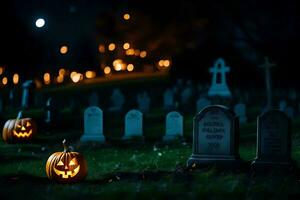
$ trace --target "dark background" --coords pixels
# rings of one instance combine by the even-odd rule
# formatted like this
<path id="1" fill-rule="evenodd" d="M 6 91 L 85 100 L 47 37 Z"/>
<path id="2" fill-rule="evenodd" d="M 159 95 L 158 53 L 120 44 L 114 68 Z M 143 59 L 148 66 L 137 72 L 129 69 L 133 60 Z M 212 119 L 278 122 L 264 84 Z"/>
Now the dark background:
<path id="1" fill-rule="evenodd" d="M 121 41 L 128 38 L 146 49 L 153 49 L 153 55 L 160 55 L 172 57 L 172 67 L 171 74 L 173 79 L 180 77 L 187 78 L 207 83 L 210 79 L 208 69 L 218 57 L 223 57 L 231 70 L 228 80 L 230 84 L 245 87 L 264 87 L 264 71 L 256 66 L 262 64 L 265 55 L 278 65 L 272 71 L 274 87 L 282 87 L 299 88 L 298 73 L 298 66 L 299 28 L 300 24 L 296 1 L 259 1 L 255 0 L 233 1 L 200 1 L 178 0 L 169 2 L 128 0 L 127 1 L 93 0 L 86 1 L 80 0 L 11 0 L 9 1 L 1 1 L 0 23 L 1 27 L 0 44 L 0 63 L 12 72 L 20 72 L 27 78 L 39 75 L 47 69 L 56 70 L 62 65 L 75 69 L 86 66 L 97 67 L 101 61 L 97 51 L 99 41 L 110 39 Z M 118 21 L 126 11 L 130 13 L 133 21 L 127 27 Z M 59 53 L 59 47 L 63 44 L 68 44 L 70 53 L 63 58 Z M 35 20 L 42 16 L 46 21 L 45 27 L 39 29 L 34 26 Z"/>

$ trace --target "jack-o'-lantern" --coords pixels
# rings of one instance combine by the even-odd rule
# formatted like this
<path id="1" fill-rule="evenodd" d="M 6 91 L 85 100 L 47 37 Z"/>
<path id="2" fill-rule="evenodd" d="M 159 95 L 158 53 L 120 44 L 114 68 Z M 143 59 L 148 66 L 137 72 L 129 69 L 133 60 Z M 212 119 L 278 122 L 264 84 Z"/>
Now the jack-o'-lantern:
<path id="1" fill-rule="evenodd" d="M 36 125 L 34 121 L 30 118 L 22 118 L 22 111 L 20 111 L 17 118 L 15 119 L 11 119 L 6 122 L 4 126 L 2 134 L 3 138 L 4 141 L 10 143 L 21 142 L 26 141 L 30 141 L 32 138 L 36 133 Z"/>
<path id="2" fill-rule="evenodd" d="M 52 180 L 62 183 L 72 183 L 77 182 L 82 180 L 86 177 L 87 173 L 87 165 L 83 155 L 77 152 L 71 152 L 67 146 L 66 145 L 66 140 L 63 141 L 64 151 L 62 152 L 56 152 L 51 155 L 48 159 L 46 163 L 46 173 L 49 179 Z"/>

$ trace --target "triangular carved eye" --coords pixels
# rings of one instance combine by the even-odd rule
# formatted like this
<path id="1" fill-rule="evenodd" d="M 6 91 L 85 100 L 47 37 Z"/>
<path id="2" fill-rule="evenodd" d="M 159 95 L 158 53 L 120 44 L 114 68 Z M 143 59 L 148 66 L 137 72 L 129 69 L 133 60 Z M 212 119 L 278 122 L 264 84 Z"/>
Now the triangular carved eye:
<path id="1" fill-rule="evenodd" d="M 18 124 L 17 123 L 17 128 L 21 128 L 22 126 Z"/>
<path id="2" fill-rule="evenodd" d="M 57 165 L 58 166 L 64 166 L 64 163 L 61 161 L 59 161 Z"/>
<path id="3" fill-rule="evenodd" d="M 69 165 L 71 166 L 76 165 L 76 158 L 74 158 L 70 161 Z"/>
<path id="4" fill-rule="evenodd" d="M 32 125 L 30 124 L 32 123 L 28 122 L 26 123 L 26 127 L 28 127 Z"/>

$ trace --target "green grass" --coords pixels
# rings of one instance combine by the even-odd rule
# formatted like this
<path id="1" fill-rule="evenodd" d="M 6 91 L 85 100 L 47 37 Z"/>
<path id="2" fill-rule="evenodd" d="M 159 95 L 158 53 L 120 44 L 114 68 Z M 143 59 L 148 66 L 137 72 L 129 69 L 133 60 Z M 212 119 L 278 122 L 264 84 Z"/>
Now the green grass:
<path id="1" fill-rule="evenodd" d="M 253 176 L 246 168 L 237 171 L 217 169 L 213 167 L 194 171 L 185 170 L 186 162 L 192 151 L 191 142 L 183 143 L 178 141 L 170 144 L 164 144 L 159 142 L 133 143 L 112 143 L 101 145 L 93 143 L 82 144 L 78 141 L 82 131 L 75 131 L 59 132 L 48 135 L 41 132 L 34 142 L 30 144 L 5 144 L 0 141 L 0 173 L 1 199 L 19 199 L 23 197 L 27 199 L 69 199 L 73 198 L 80 199 L 197 199 L 279 199 L 300 194 L 299 176 L 297 173 L 287 174 L 273 173 Z M 79 183 L 67 185 L 54 183 L 48 180 L 45 173 L 45 164 L 47 159 L 53 152 L 62 150 L 61 142 L 63 138 L 67 138 L 71 146 L 85 156 L 88 166 L 88 174 L 87 179 Z M 240 154 L 242 159 L 250 163 L 255 156 L 256 123 L 243 124 L 240 128 Z M 299 119 L 295 119 L 293 125 L 293 159 L 300 165 L 300 138 Z M 149 137 L 152 133 L 163 134 L 164 128 L 161 124 L 151 120 L 160 116 L 158 112 L 148 116 L 150 122 L 154 123 L 146 128 Z M 191 136 L 192 117 L 188 116 L 185 120 L 185 130 L 186 136 Z M 118 132 L 120 128 L 116 129 L 111 132 Z"/>

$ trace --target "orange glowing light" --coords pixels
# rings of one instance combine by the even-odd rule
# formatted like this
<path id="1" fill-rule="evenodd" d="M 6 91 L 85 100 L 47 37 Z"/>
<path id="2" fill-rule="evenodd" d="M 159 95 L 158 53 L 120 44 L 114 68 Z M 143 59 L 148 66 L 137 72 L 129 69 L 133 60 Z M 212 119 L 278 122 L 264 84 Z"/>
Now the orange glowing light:
<path id="1" fill-rule="evenodd" d="M 66 70 L 64 68 L 60 68 L 62 69 L 59 69 L 59 74 L 60 76 L 64 76 L 66 74 Z"/>
<path id="2" fill-rule="evenodd" d="M 130 44 L 127 42 L 123 44 L 123 49 L 126 50 L 130 48 Z"/>
<path id="3" fill-rule="evenodd" d="M 96 72 L 92 71 L 86 71 L 85 75 L 86 77 L 86 78 L 90 79 L 95 77 L 96 76 Z"/>
<path id="4" fill-rule="evenodd" d="M 117 46 L 113 43 L 110 43 L 108 47 L 109 51 L 114 51 L 116 47 Z"/>
<path id="5" fill-rule="evenodd" d="M 134 70 L 134 65 L 132 64 L 128 64 L 127 67 L 127 71 L 131 72 L 132 71 Z"/>
<path id="6" fill-rule="evenodd" d="M 147 52 L 145 51 L 141 51 L 140 53 L 140 57 L 143 58 L 145 58 L 147 56 Z"/>
<path id="7" fill-rule="evenodd" d="M 104 74 L 106 74 L 106 75 L 111 73 L 111 68 L 108 66 L 107 65 L 104 69 Z"/>
<path id="8" fill-rule="evenodd" d="M 99 44 L 98 49 L 99 52 L 101 53 L 105 53 L 105 46 L 103 44 Z"/>
<path id="9" fill-rule="evenodd" d="M 170 60 L 164 60 L 163 62 L 163 66 L 167 68 L 168 67 L 170 66 Z"/>
<path id="10" fill-rule="evenodd" d="M 126 55 L 134 55 L 135 54 L 135 50 L 130 48 L 131 49 L 126 50 Z"/>
<path id="11" fill-rule="evenodd" d="M 9 82 L 8 81 L 7 77 L 3 77 L 2 82 L 3 85 L 5 85 Z"/>
<path id="12" fill-rule="evenodd" d="M 60 75 L 57 77 L 57 83 L 62 83 L 64 80 L 64 76 Z"/>
<path id="13" fill-rule="evenodd" d="M 125 20 L 129 20 L 130 19 L 130 15 L 127 13 L 126 12 L 123 16 L 124 21 Z"/>
<path id="14" fill-rule="evenodd" d="M 61 54 L 66 54 L 68 51 L 68 47 L 66 45 L 62 45 L 64 46 L 61 46 L 60 51 Z"/>
<path id="15" fill-rule="evenodd" d="M 0 75 L 3 74 L 4 70 L 4 67 L 0 67 Z"/>
<path id="16" fill-rule="evenodd" d="M 44 79 L 44 83 L 48 85 L 49 83 L 50 85 L 50 73 L 45 73 L 43 77 Z"/>
<path id="17" fill-rule="evenodd" d="M 13 76 L 13 82 L 14 84 L 18 84 L 19 80 L 19 76 L 16 72 Z"/>

